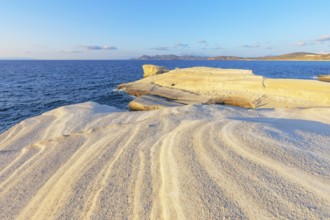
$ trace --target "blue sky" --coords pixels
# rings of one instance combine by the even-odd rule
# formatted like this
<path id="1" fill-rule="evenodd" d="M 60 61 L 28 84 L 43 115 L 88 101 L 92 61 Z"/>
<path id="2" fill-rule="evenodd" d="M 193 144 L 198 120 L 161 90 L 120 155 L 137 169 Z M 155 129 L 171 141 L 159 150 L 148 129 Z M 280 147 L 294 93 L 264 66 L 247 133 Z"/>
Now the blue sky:
<path id="1" fill-rule="evenodd" d="M 330 0 L 219 0 L 114 0 L 0 0 L 0 58 L 8 58 L 12 57 L 46 59 L 126 59 L 143 55 L 168 54 L 214 56 L 219 55 L 252 56 L 273 55 L 301 51 L 321 53 L 330 53 Z"/>

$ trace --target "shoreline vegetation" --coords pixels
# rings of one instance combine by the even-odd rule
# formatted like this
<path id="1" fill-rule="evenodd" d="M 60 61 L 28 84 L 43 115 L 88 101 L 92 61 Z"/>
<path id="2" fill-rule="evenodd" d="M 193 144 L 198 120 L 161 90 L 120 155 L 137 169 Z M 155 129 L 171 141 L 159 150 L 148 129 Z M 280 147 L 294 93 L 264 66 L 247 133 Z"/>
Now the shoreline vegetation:
<path id="1" fill-rule="evenodd" d="M 88 102 L 60 107 L 33 118 L 26 119 L 0 135 L 0 219 L 328 219 L 330 207 L 330 83 L 313 80 L 269 79 L 253 74 L 251 70 L 223 69 L 202 67 L 168 70 L 164 67 L 143 65 L 145 78 L 134 82 L 118 85 L 128 93 L 139 97 L 131 104 L 148 111 L 122 111 L 114 107 Z"/>
<path id="2" fill-rule="evenodd" d="M 236 61 L 234 60 L 247 61 L 330 61 L 330 54 L 321 54 L 313 53 L 299 52 L 295 52 L 297 53 L 292 53 L 274 56 L 251 57 L 226 56 L 206 57 L 208 56 L 195 56 L 187 55 L 183 56 L 173 55 L 153 55 L 155 56 L 144 55 L 138 58 L 134 58 L 133 60 L 231 60 Z"/>

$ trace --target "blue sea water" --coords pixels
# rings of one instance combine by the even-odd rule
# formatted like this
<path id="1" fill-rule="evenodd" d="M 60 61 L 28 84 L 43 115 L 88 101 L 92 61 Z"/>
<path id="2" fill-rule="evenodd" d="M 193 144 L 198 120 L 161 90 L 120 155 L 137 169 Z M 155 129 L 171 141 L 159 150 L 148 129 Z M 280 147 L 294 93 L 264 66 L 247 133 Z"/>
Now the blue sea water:
<path id="1" fill-rule="evenodd" d="M 288 78 L 311 79 L 319 74 L 326 74 L 330 73 L 330 62 L 289 62 L 283 61 L 279 62 L 269 61 L 181 61 L 177 60 L 169 61 L 154 61 L 122 60 L 120 61 L 0 61 L 0 133 L 6 130 L 15 124 L 27 118 L 38 115 L 45 112 L 63 105 L 92 101 L 102 104 L 111 105 L 121 109 L 127 109 L 127 105 L 133 98 L 121 91 L 116 91 L 116 86 L 121 83 L 133 81 L 142 78 L 142 65 L 147 63 L 166 66 L 171 69 L 198 66 L 204 66 L 226 68 L 230 68 L 251 69 L 256 74 L 271 78 Z"/>

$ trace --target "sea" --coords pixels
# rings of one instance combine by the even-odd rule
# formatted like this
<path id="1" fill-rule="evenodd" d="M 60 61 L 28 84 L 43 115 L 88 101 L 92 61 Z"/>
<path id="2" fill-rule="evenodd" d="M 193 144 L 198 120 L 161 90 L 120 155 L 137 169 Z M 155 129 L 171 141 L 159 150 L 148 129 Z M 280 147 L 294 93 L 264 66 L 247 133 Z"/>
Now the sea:
<path id="1" fill-rule="evenodd" d="M 142 64 L 154 64 L 168 67 L 169 69 L 202 66 L 225 68 L 251 69 L 256 74 L 271 78 L 313 79 L 319 74 L 330 74 L 330 62 L 319 62 L 281 61 L 242 61 L 172 60 L 168 61 L 132 60 L 90 61 L 58 61 L 42 60 L 16 61 L 12 60 L 8 61 L 3 61 L 0 61 L 0 133 L 5 131 L 17 123 L 27 118 L 39 115 L 43 113 L 61 106 L 90 101 L 113 106 L 123 110 L 128 110 L 127 105 L 134 97 L 116 89 L 118 84 L 134 81 L 142 78 L 143 73 L 142 68 Z"/>

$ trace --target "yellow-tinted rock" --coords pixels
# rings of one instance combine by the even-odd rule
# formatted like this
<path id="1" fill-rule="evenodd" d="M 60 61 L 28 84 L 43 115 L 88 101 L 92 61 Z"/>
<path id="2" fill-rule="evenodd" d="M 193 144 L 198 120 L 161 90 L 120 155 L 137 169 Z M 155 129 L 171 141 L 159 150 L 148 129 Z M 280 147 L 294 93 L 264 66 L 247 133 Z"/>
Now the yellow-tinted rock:
<path id="1" fill-rule="evenodd" d="M 320 81 L 329 82 L 330 82 L 330 74 L 328 75 L 319 75 L 317 76 Z"/>
<path id="2" fill-rule="evenodd" d="M 169 71 L 166 67 L 154 65 L 148 64 L 142 66 L 144 73 L 143 77 L 147 77 L 159 74 L 164 73 Z"/>
<path id="3" fill-rule="evenodd" d="M 307 107 L 330 107 L 330 83 L 313 80 L 289 79 L 274 79 L 266 78 L 253 74 L 251 70 L 230 69 L 226 69 L 203 67 L 194 67 L 192 68 L 176 69 L 160 75 L 156 75 L 133 82 L 120 85 L 120 88 L 125 88 L 129 94 L 139 94 L 143 95 L 150 94 L 170 99 L 183 104 L 204 104 L 220 103 L 248 108 Z"/>
<path id="4" fill-rule="evenodd" d="M 153 110 L 162 108 L 167 107 L 175 107 L 185 105 L 174 101 L 169 100 L 165 100 L 167 99 L 162 97 L 151 95 L 144 95 L 137 98 L 129 103 L 129 109 L 134 111 L 138 111 Z"/>

